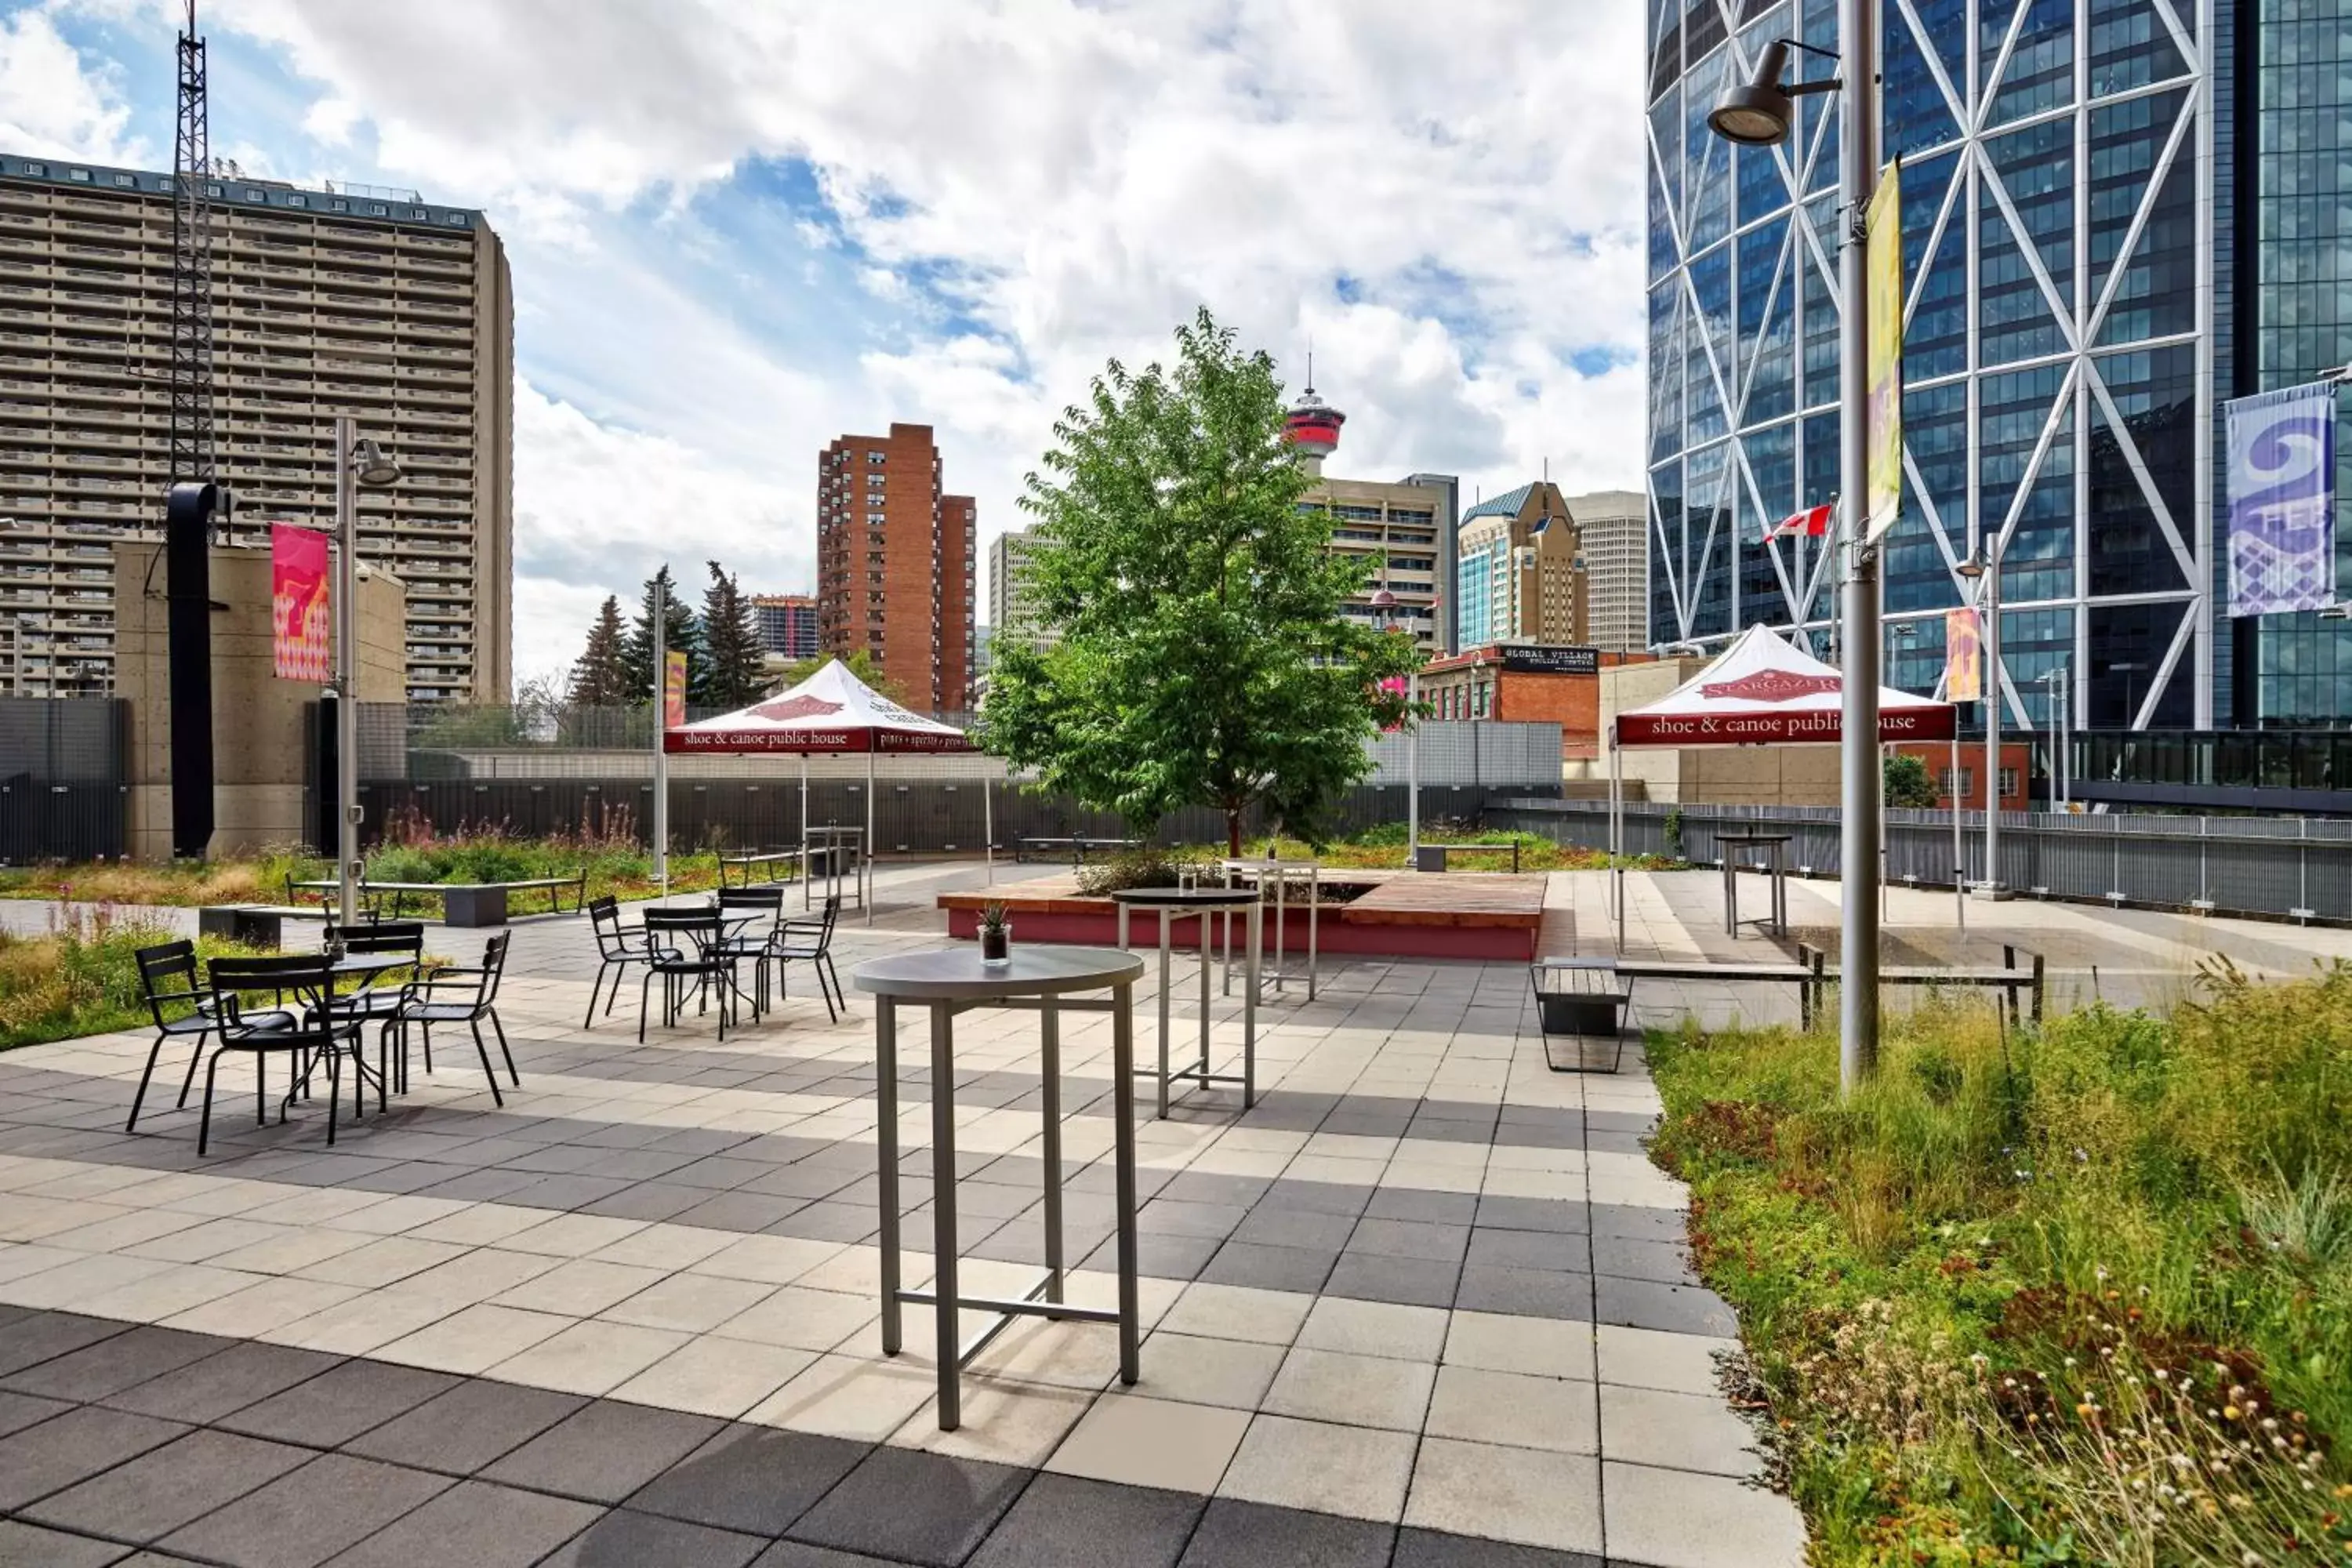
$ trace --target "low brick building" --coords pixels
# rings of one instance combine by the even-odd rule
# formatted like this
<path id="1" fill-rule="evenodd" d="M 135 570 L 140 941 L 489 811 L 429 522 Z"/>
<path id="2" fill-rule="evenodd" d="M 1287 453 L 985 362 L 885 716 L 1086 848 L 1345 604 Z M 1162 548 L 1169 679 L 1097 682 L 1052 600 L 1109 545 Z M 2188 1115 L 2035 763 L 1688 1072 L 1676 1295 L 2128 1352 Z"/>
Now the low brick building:
<path id="1" fill-rule="evenodd" d="M 1590 759 L 1600 755 L 1600 669 L 1625 664 L 1652 662 L 1653 655 L 1604 652 L 1590 647 L 1526 643 L 1482 646 L 1431 660 L 1422 671 L 1420 691 L 1435 719 L 1554 722 L 1561 725 L 1563 759 Z"/>

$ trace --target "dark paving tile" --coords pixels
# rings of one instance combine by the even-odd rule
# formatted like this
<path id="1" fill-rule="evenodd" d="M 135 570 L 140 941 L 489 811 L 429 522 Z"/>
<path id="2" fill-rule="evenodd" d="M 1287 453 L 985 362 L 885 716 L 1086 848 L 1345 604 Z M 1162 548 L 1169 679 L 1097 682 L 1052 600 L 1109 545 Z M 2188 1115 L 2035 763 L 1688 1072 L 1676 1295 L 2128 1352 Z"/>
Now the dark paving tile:
<path id="1" fill-rule="evenodd" d="M 0 1436 L 5 1436 L 73 1408 L 68 1402 L 24 1394 L 0 1392 Z"/>
<path id="2" fill-rule="evenodd" d="M 124 1389 L 102 1401 L 114 1407 L 163 1418 L 199 1424 L 209 1423 L 282 1392 L 337 1366 L 341 1358 L 315 1352 L 248 1342 L 233 1344 L 198 1361 Z"/>
<path id="3" fill-rule="evenodd" d="M 1162 1197 L 1143 1205 L 1138 1213 L 1138 1229 L 1144 1234 L 1164 1234 L 1224 1239 L 1242 1221 L 1247 1212 L 1237 1205 L 1193 1203 Z"/>
<path id="4" fill-rule="evenodd" d="M 1008 1510 L 1030 1477 L 1026 1470 L 902 1449 L 878 1447 L 789 1531 L 794 1540 L 944 1568 L 961 1563 Z"/>
<path id="5" fill-rule="evenodd" d="M 149 1543 L 308 1463 L 317 1456 L 307 1449 L 201 1428 L 40 1501 L 26 1510 L 28 1517 L 58 1527 Z"/>
<path id="6" fill-rule="evenodd" d="M 471 1475 L 580 1409 L 587 1402 L 579 1396 L 471 1378 L 350 1441 L 346 1452 L 458 1476 Z"/>
<path id="7" fill-rule="evenodd" d="M 604 1511 L 595 1505 L 475 1481 L 462 1482 L 333 1559 L 332 1568 L 527 1568 L 594 1522 Z"/>
<path id="8" fill-rule="evenodd" d="M 69 1411 L 0 1440 L 0 1510 L 13 1510 L 92 1476 L 184 1435 L 189 1429 L 186 1426 L 95 1406 Z"/>
<path id="9" fill-rule="evenodd" d="M 1600 1236 L 1591 1239 L 1593 1272 L 1627 1279 L 1677 1285 L 1696 1285 L 1700 1282 L 1691 1266 L 1688 1246 L 1681 1241 L 1650 1241 L 1613 1236 Z"/>
<path id="10" fill-rule="evenodd" d="M 1450 1308 L 1455 1301 L 1460 1268 L 1456 1262 L 1376 1256 L 1351 1252 L 1343 1254 L 1322 1288 L 1322 1294 L 1379 1302 Z"/>
<path id="11" fill-rule="evenodd" d="M 566 1174 L 540 1177 L 503 1196 L 502 1201 L 514 1205 L 569 1212 L 618 1193 L 634 1184 L 626 1179 L 578 1174 Z M 445 1190 L 437 1187 L 433 1189 L 437 1194 Z"/>
<path id="12" fill-rule="evenodd" d="M 719 1430 L 722 1424 L 714 1419 L 614 1402 L 594 1401 L 483 1470 L 482 1479 L 616 1504 L 688 1455 Z"/>
<path id="13" fill-rule="evenodd" d="M 1624 1237 L 1635 1239 L 1667 1242 L 1687 1239 L 1687 1217 L 1684 1212 L 1644 1205 L 1631 1205 L 1594 1203 L 1590 1205 L 1591 1228 L 1596 1235 Z"/>
<path id="14" fill-rule="evenodd" d="M 769 1234 L 784 1235 L 808 1239 L 857 1242 L 876 1235 L 879 1226 L 877 1208 L 827 1200 L 811 1204 L 762 1228 Z"/>
<path id="15" fill-rule="evenodd" d="M 16 1521 L 0 1520 L 0 1568 L 106 1568 L 122 1557 L 128 1549 L 118 1543 L 58 1531 Z"/>
<path id="16" fill-rule="evenodd" d="M 898 1568 L 882 1559 L 786 1540 L 776 1542 L 753 1563 L 752 1568 Z"/>
<path id="17" fill-rule="evenodd" d="M 1263 1178 L 1185 1172 L 1171 1177 L 1160 1190 L 1161 1195 L 1188 1202 L 1216 1203 L 1249 1208 L 1265 1196 L 1272 1183 Z"/>
<path id="18" fill-rule="evenodd" d="M 1479 1226 L 1472 1231 L 1465 1263 L 1474 1267 L 1538 1269 L 1582 1273 L 1591 1271 L 1592 1251 L 1589 1237 L 1580 1233 L 1507 1229 Z"/>
<path id="19" fill-rule="evenodd" d="M 613 1510 L 542 1562 L 541 1568 L 743 1568 L 769 1544 L 768 1539 L 625 1510 Z"/>
<path id="20" fill-rule="evenodd" d="M 341 1455 L 325 1455 L 172 1533 L 160 1543 L 163 1548 L 245 1568 L 310 1568 L 387 1526 L 453 1484 L 450 1478 Z"/>
<path id="21" fill-rule="evenodd" d="M 1232 1240 L 1224 1244 L 1198 1278 L 1214 1283 L 1309 1293 L 1318 1291 L 1337 1260 L 1337 1252 L 1259 1245 Z"/>
<path id="22" fill-rule="evenodd" d="M 740 1189 L 763 1195 L 814 1201 L 830 1196 L 859 1180 L 860 1169 L 839 1164 L 811 1164 L 804 1162 L 779 1167 L 772 1167 L 750 1179 Z M 927 1174 L 930 1163 L 927 1155 L 922 1163 Z"/>
<path id="23" fill-rule="evenodd" d="M 1363 1213 L 1376 1189 L 1370 1185 L 1276 1179 L 1258 1205 L 1260 1211 L 1269 1208 L 1356 1217 Z"/>
<path id="24" fill-rule="evenodd" d="M 223 1342 L 213 1337 L 142 1325 L 83 1348 L 8 1374 L 0 1384 L 16 1392 L 90 1403 L 223 1349 Z"/>
<path id="25" fill-rule="evenodd" d="M 708 1228 L 754 1233 L 777 1224 L 811 1205 L 808 1199 L 772 1196 L 739 1190 L 715 1193 L 699 1191 L 695 1204 L 671 1215 L 677 1223 Z"/>
<path id="26" fill-rule="evenodd" d="M 499 1201 L 541 1180 L 526 1173 L 491 1169 L 469 1171 L 431 1186 L 418 1190 L 421 1194 L 466 1202 Z"/>
<path id="27" fill-rule="evenodd" d="M 1599 1322 L 1683 1333 L 1731 1336 L 1738 1332 L 1736 1314 L 1719 1297 L 1701 1287 L 1678 1286 L 1600 1276 L 1594 1281 Z"/>
<path id="28" fill-rule="evenodd" d="M 1423 1259 L 1457 1264 L 1463 1259 L 1471 1235 L 1469 1226 L 1399 1219 L 1368 1217 L 1360 1221 L 1345 1244 L 1347 1252 L 1392 1258 Z"/>
<path id="29" fill-rule="evenodd" d="M 1479 1201 L 1476 1194 L 1436 1192 L 1411 1188 L 1385 1187 L 1376 1189 L 1365 1211 L 1365 1218 L 1440 1224 L 1467 1227 L 1475 1215 Z"/>
<path id="30" fill-rule="evenodd" d="M 1601 1559 L 1589 1554 L 1555 1551 L 1473 1537 L 1430 1531 L 1408 1527 L 1399 1531 L 1392 1568 L 1605 1568 Z"/>
<path id="31" fill-rule="evenodd" d="M 1114 1563 L 1128 1568 L 1173 1568 L 1207 1500 L 1198 1496 L 1047 1474 L 1036 1478 L 971 1561 L 971 1568 L 1089 1568 Z"/>
<path id="32" fill-rule="evenodd" d="M 61 1312 L 34 1313 L 0 1326 L 0 1377 L 9 1376 L 24 1369 L 126 1332 L 131 1324 Z"/>
<path id="33" fill-rule="evenodd" d="M 1593 1314 L 1593 1284 L 1591 1276 L 1546 1270 L 1473 1266 L 1464 1268 L 1454 1303 L 1458 1310 L 1508 1313 L 1558 1320 L 1591 1321 Z"/>
<path id="34" fill-rule="evenodd" d="M 1569 1233 L 1586 1232 L 1592 1228 L 1591 1212 L 1603 1205 L 1561 1200 L 1484 1196 L 1478 1200 L 1475 1223 L 1482 1227 Z"/>
<path id="35" fill-rule="evenodd" d="M 1234 1239 L 1240 1242 L 1336 1252 L 1346 1245 L 1358 1222 L 1353 1215 L 1290 1209 L 1277 1209 L 1262 1203 L 1234 1230 Z"/>
<path id="36" fill-rule="evenodd" d="M 1199 1276 L 1225 1244 L 1214 1238 L 1146 1234 L 1138 1236 L 1138 1272 L 1158 1279 L 1190 1280 Z M 1092 1269 L 1115 1270 L 1117 1264 L 1116 1239 L 1105 1239 L 1084 1258 L 1081 1267 Z"/>
<path id="37" fill-rule="evenodd" d="M 113 1568 L 205 1568 L 193 1560 L 152 1551 L 141 1551 L 121 1560 Z"/>
<path id="38" fill-rule="evenodd" d="M 866 1458 L 871 1446 L 824 1436 L 738 1424 L 725 1429 L 627 1499 L 629 1508 L 706 1525 L 774 1537 L 781 1534 Z"/>
<path id="39" fill-rule="evenodd" d="M 1219 1498 L 1211 1502 L 1181 1560 L 1181 1568 L 1387 1568 L 1395 1532 L 1391 1525 Z"/>
<path id="40" fill-rule="evenodd" d="M 352 1361 L 220 1419 L 217 1425 L 232 1431 L 321 1448 L 336 1447 L 456 1385 L 459 1380 L 448 1374 L 373 1361 Z"/>
<path id="41" fill-rule="evenodd" d="M 1466 1143 L 1486 1144 L 1493 1141 L 1495 1127 L 1491 1121 L 1465 1121 L 1423 1117 L 1416 1117 L 1408 1126 L 1404 1134 L 1407 1140 Z"/>

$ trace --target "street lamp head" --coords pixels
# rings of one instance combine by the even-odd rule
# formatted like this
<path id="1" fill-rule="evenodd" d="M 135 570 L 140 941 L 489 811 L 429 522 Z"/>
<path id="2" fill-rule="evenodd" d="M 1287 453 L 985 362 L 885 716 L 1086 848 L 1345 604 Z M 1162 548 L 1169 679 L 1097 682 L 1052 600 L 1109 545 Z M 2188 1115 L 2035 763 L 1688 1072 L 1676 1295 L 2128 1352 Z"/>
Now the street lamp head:
<path id="1" fill-rule="evenodd" d="M 1399 602 L 1395 595 L 1390 590 L 1383 588 L 1373 593 L 1370 597 L 1369 604 L 1376 611 L 1394 613 Z"/>
<path id="2" fill-rule="evenodd" d="M 396 483 L 403 476 L 400 468 L 383 454 L 375 440 L 362 437 L 358 442 L 350 458 L 360 484 L 372 487 L 383 487 Z"/>
<path id="3" fill-rule="evenodd" d="M 1988 570 L 1980 550 L 1973 552 L 1955 568 L 1959 576 L 1973 581 L 1983 577 Z"/>
<path id="4" fill-rule="evenodd" d="M 1834 79 L 1784 86 L 1782 81 L 1792 40 L 1780 39 L 1767 43 L 1749 81 L 1731 87 L 1708 113 L 1707 122 L 1716 134 L 1739 146 L 1768 147 L 1784 142 L 1790 137 L 1794 119 L 1793 98 L 1834 89 L 1841 84 Z M 1795 46 L 1835 58 L 1832 52 L 1800 44 Z"/>

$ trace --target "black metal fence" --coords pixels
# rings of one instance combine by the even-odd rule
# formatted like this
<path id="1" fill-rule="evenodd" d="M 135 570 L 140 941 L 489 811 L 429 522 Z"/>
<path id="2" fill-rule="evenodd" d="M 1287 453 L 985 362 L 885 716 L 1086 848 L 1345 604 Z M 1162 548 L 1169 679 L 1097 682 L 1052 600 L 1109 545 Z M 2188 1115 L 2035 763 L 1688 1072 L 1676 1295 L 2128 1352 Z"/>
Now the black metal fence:
<path id="1" fill-rule="evenodd" d="M 101 698 L 37 699 L 0 697 L 0 863 L 23 863 L 39 859 L 87 859 L 121 857 L 128 843 L 128 703 Z"/>
<path id="2" fill-rule="evenodd" d="M 2065 900 L 2336 921 L 2352 921 L 2352 822 L 2306 818 L 2002 813 L 1998 838 L 2000 882 L 2021 892 Z M 1809 875 L 1837 875 L 1842 871 L 1841 814 L 1833 808 L 1698 805 L 1629 803 L 1625 808 L 1626 848 L 1633 854 L 1673 855 L 1708 864 L 1720 860 L 1717 834 L 1769 829 L 1791 834 L 1786 864 Z M 1890 809 L 1886 814 L 1886 873 L 1893 881 L 1951 888 L 1956 871 L 1952 824 L 1948 812 Z M 1501 797 L 1486 805 L 1486 826 L 1525 829 L 1564 843 L 1607 847 L 1608 820 L 1606 803 Z M 1961 873 L 1970 883 L 1984 879 L 1983 813 L 1962 814 Z"/>

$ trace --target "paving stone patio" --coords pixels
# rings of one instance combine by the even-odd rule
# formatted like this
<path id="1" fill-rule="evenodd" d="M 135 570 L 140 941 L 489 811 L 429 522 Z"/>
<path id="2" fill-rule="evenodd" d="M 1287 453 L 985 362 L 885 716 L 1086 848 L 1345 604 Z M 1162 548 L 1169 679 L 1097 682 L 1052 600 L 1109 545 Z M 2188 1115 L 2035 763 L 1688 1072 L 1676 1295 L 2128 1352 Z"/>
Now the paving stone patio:
<path id="1" fill-rule="evenodd" d="M 0 1068 L 0 1563 L 1289 1563 L 1541 1568 L 1606 1562 L 1673 1568 L 1801 1562 L 1804 1537 L 1792 1507 L 1757 1484 L 1751 1436 L 1717 1387 L 1737 1324 L 1688 1269 L 1681 1190 L 1641 1152 L 1657 1107 L 1636 1049 L 1616 1077 L 1549 1072 L 1518 965 L 1327 961 L 1314 1004 L 1294 991 L 1261 1012 L 1261 1100 L 1197 1093 L 1141 1130 L 1142 1382 L 1117 1386 L 1115 1337 L 1097 1326 L 1024 1321 L 995 1340 L 967 1373 L 963 1428 L 940 1433 L 926 1355 L 880 1356 L 871 1006 L 832 1024 L 810 987 L 722 1045 L 704 1017 L 636 1043 L 633 997 L 583 1030 L 592 956 L 577 921 L 520 925 L 501 1008 L 524 1079 L 497 1109 L 467 1050 L 445 1048 L 412 1094 L 325 1142 L 320 1105 L 257 1128 L 248 1078 L 225 1081 L 213 1158 L 195 1159 L 193 1115 L 155 1092 L 136 1135 L 121 1127 L 147 1042 L 142 1032 L 13 1051 Z M 967 1289 L 1021 1288 L 1043 1258 L 1034 1019 L 977 1012 L 958 1023 L 959 1181 Z M 1108 1025 L 1098 1015 L 1064 1020 L 1066 1215 L 1076 1300 L 1110 1301 Z M 1658 951 L 1712 952 L 1726 942 L 1696 873 L 1637 880 L 1634 923 Z M 927 1245 L 930 1173 L 921 1019 L 903 1015 L 902 1194 L 910 1244 Z M 842 963 L 938 941 L 939 918 L 914 901 L 971 869 L 925 868 L 885 878 L 899 907 L 842 935 Z M 2106 931 L 2107 986 L 2160 981 L 2194 931 L 2126 919 Z M 2194 921 L 2256 966 L 2289 967 L 2336 937 Z M 1654 1022 L 1693 1009 L 1793 1014 L 1793 996 L 1652 995 Z M 1604 930 L 1598 877 L 1555 877 L 1554 900 L 1583 931 Z M 2105 910 L 2029 914 L 2053 942 L 2108 922 Z M 1237 1001 L 1213 1005 L 1219 1051 L 1238 1048 Z M 435 952 L 467 953 L 471 934 L 434 930 Z M 1177 966 L 1176 1017 L 1194 1017 L 1187 966 Z M 925 1309 L 908 1309 L 908 1345 L 930 1343 Z"/>

